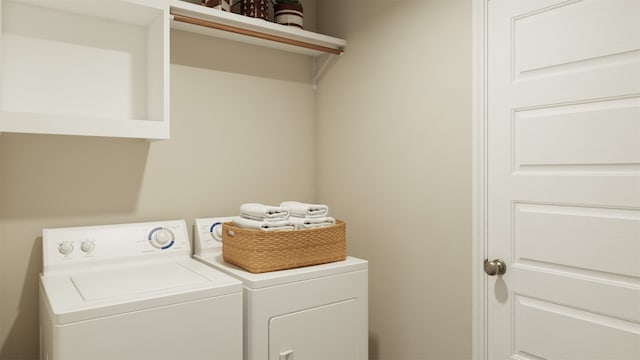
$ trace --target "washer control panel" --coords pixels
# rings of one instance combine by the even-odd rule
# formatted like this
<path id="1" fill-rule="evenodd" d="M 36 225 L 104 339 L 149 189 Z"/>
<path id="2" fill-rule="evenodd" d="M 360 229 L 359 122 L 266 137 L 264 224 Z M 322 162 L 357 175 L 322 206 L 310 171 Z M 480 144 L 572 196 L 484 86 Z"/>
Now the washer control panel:
<path id="1" fill-rule="evenodd" d="M 177 256 L 191 257 L 191 246 L 186 226 L 184 220 L 128 224 L 49 229 L 43 229 L 43 254 L 44 272 L 58 267 L 66 268 L 84 264 L 107 263 L 113 263 L 131 259 Z"/>

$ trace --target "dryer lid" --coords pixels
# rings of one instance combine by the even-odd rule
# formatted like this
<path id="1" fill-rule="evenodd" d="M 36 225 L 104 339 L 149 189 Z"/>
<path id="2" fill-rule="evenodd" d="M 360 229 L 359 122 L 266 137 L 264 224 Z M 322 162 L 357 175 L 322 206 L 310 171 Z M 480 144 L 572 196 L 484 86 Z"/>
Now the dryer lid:
<path id="1" fill-rule="evenodd" d="M 242 281 L 245 287 L 252 289 L 256 289 L 291 283 L 294 282 L 314 279 L 334 275 L 342 274 L 355 271 L 368 271 L 368 262 L 365 260 L 349 256 L 343 261 L 322 264 L 270 272 L 260 273 L 251 273 L 234 265 L 224 261 L 222 252 L 198 255 L 194 255 L 194 258 L 214 268 L 222 271 Z"/>

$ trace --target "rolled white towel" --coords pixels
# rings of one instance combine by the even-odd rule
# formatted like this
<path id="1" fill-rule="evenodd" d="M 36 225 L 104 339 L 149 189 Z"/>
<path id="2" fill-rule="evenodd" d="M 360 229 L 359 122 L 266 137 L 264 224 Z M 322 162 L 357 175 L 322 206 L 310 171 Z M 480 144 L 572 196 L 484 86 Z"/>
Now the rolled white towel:
<path id="1" fill-rule="evenodd" d="M 312 217 L 314 218 L 306 217 L 307 218 L 299 217 L 291 217 L 290 220 L 292 222 L 296 225 L 296 229 L 311 229 L 332 226 L 336 224 L 335 218 L 329 217 Z"/>
<path id="2" fill-rule="evenodd" d="M 235 226 L 245 229 L 252 229 L 268 231 L 280 231 L 295 230 L 297 226 L 292 222 L 288 220 L 262 220 L 264 221 L 250 219 L 243 217 L 237 216 L 233 217 L 232 221 Z"/>
<path id="3" fill-rule="evenodd" d="M 285 201 L 280 204 L 281 207 L 288 208 L 292 216 L 305 217 L 327 217 L 329 212 L 328 206 L 323 204 L 315 204 L 303 203 L 295 201 Z"/>
<path id="4" fill-rule="evenodd" d="M 289 209 L 284 207 L 273 206 L 265 205 L 257 203 L 248 203 L 241 205 L 240 210 L 241 215 L 247 218 L 258 220 L 285 220 L 289 217 L 290 213 Z"/>

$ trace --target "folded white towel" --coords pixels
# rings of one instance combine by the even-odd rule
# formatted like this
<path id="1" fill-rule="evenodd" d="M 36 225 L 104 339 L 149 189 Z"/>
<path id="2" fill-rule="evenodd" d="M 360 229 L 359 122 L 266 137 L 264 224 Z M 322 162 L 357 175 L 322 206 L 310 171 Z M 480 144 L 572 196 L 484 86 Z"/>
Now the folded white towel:
<path id="1" fill-rule="evenodd" d="M 332 226 L 336 224 L 335 218 L 329 217 L 315 217 L 311 218 L 307 217 L 306 218 L 298 217 L 291 217 L 290 220 L 292 222 L 296 225 L 296 229 L 311 229 Z"/>
<path id="2" fill-rule="evenodd" d="M 232 220 L 233 224 L 238 227 L 245 229 L 254 229 L 268 231 L 278 231 L 295 230 L 296 226 L 294 223 L 288 220 L 265 220 L 263 221 L 250 219 L 243 217 L 236 216 Z"/>
<path id="3" fill-rule="evenodd" d="M 273 206 L 265 205 L 257 203 L 248 203 L 241 205 L 240 210 L 241 215 L 247 218 L 258 220 L 262 220 L 266 219 L 273 220 L 285 220 L 289 217 L 290 213 L 288 208 Z"/>
<path id="4" fill-rule="evenodd" d="M 329 210 L 328 205 L 319 204 L 315 204 L 303 203 L 295 201 L 285 201 L 280 204 L 281 207 L 288 208 L 292 216 L 305 217 L 324 217 L 328 216 Z"/>

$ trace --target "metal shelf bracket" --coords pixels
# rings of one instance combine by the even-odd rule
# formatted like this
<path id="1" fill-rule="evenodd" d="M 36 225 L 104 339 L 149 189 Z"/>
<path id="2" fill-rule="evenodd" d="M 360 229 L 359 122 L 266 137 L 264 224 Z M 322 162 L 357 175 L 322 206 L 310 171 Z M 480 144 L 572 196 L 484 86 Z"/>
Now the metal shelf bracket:
<path id="1" fill-rule="evenodd" d="M 342 55 L 342 53 L 338 54 L 333 54 L 329 53 L 324 55 L 320 55 L 313 58 L 313 89 L 316 90 L 318 81 L 322 78 L 322 76 L 326 71 L 335 58 Z"/>

